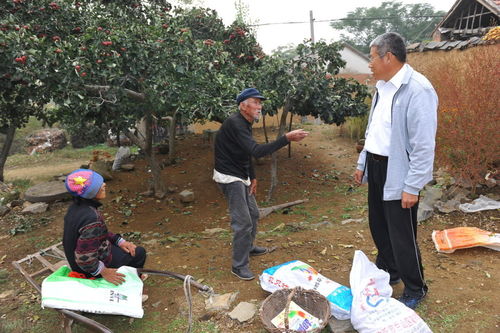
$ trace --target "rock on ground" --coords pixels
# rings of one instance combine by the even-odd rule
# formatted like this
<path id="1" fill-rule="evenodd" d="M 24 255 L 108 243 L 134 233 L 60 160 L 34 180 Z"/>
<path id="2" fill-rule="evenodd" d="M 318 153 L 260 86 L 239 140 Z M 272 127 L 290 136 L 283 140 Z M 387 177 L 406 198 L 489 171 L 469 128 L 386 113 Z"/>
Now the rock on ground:
<path id="1" fill-rule="evenodd" d="M 30 155 L 36 152 L 41 152 L 52 151 L 63 148 L 67 145 L 67 140 L 65 135 L 63 131 L 59 129 L 43 129 L 35 132 L 26 137 L 26 141 L 27 151 Z"/>
<path id="2" fill-rule="evenodd" d="M 425 220 L 429 218 L 433 215 L 433 212 L 434 210 L 432 206 L 430 206 L 424 202 L 420 202 L 419 205 L 417 215 L 417 221 L 420 222 Z"/>
<path id="3" fill-rule="evenodd" d="M 112 170 L 115 171 L 119 170 L 120 168 L 123 169 L 123 167 L 122 165 L 125 159 L 129 157 L 131 153 L 129 147 L 120 147 L 117 152 L 112 166 Z"/>
<path id="4" fill-rule="evenodd" d="M 43 202 L 37 202 L 39 203 L 35 203 L 28 206 L 22 210 L 22 213 L 33 214 L 42 213 L 48 210 L 48 204 Z"/>
<path id="5" fill-rule="evenodd" d="M 128 163 L 127 164 L 123 164 L 120 166 L 120 170 L 125 171 L 133 171 L 135 168 L 134 164 Z"/>
<path id="6" fill-rule="evenodd" d="M 238 295 L 238 291 L 233 293 L 228 293 L 221 295 L 214 295 L 209 298 L 205 300 L 205 307 L 207 311 L 213 311 L 228 310 Z"/>
<path id="7" fill-rule="evenodd" d="M 69 199 L 71 196 L 66 189 L 65 184 L 59 181 L 51 181 L 38 184 L 30 188 L 25 192 L 24 197 L 27 201 L 34 202 L 51 202 L 57 200 Z"/>
<path id="8" fill-rule="evenodd" d="M 194 201 L 194 192 L 187 190 L 183 190 L 183 191 L 179 193 L 181 202 L 186 203 L 190 203 Z"/>
<path id="9" fill-rule="evenodd" d="M 100 174 L 104 179 L 106 181 L 113 179 L 112 175 L 111 174 L 111 168 L 108 162 L 106 161 L 100 160 L 91 163 L 90 169 Z"/>
<path id="10" fill-rule="evenodd" d="M 2 217 L 6 215 L 6 214 L 10 212 L 10 208 L 9 207 L 0 205 L 0 217 Z"/>
<path id="11" fill-rule="evenodd" d="M 240 302 L 228 315 L 233 319 L 242 322 L 248 321 L 254 317 L 257 310 L 257 308 L 255 304 L 247 302 Z"/>

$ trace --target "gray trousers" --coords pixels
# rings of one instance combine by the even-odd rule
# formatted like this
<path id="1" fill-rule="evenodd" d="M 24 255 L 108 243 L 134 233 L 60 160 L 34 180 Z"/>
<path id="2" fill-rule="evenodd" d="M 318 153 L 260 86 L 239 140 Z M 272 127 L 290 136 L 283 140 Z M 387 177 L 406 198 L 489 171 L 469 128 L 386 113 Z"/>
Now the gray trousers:
<path id="1" fill-rule="evenodd" d="M 233 233 L 232 267 L 237 268 L 248 266 L 249 262 L 249 254 L 253 247 L 253 243 L 255 239 L 257 230 L 257 224 L 259 217 L 259 213 L 256 201 L 255 196 L 249 194 L 249 187 L 242 182 L 238 181 L 226 184 L 218 183 L 228 202 L 229 209 L 231 220 L 231 226 Z"/>

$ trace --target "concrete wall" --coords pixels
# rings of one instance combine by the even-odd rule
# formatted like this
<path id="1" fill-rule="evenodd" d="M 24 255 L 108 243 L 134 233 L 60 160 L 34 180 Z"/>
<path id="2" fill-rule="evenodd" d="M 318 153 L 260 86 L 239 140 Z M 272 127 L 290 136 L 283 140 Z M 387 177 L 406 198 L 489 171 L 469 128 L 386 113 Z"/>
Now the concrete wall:
<path id="1" fill-rule="evenodd" d="M 372 74 L 368 66 L 368 60 L 346 47 L 340 51 L 343 60 L 346 61 L 346 66 L 340 70 L 340 74 Z"/>

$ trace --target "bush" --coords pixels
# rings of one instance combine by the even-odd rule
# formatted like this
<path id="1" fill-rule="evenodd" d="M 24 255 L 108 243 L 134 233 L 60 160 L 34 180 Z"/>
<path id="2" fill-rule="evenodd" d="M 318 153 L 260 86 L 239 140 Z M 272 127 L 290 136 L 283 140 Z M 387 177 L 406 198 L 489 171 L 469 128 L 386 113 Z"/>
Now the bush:
<path id="1" fill-rule="evenodd" d="M 342 125 L 341 133 L 342 135 L 346 134 L 352 139 L 358 141 L 363 138 L 364 138 L 367 125 L 368 121 L 369 114 L 367 113 L 361 116 L 355 117 L 351 117 L 347 118 L 346 123 Z"/>
<path id="2" fill-rule="evenodd" d="M 419 55 L 409 62 L 432 82 L 439 96 L 438 127 L 436 143 L 436 161 L 438 165 L 447 168 L 454 177 L 461 183 L 473 186 L 482 182 L 487 171 L 493 169 L 500 156 L 500 132 L 498 126 L 500 119 L 500 107 L 498 93 L 500 89 L 498 79 L 500 64 L 500 44 L 480 46 L 463 51 L 435 52 Z"/>

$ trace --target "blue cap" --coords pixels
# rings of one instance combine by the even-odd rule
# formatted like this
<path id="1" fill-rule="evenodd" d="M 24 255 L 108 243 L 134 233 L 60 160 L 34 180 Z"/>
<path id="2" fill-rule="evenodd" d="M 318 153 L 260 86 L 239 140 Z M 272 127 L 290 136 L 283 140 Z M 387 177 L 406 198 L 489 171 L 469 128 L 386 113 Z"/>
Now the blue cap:
<path id="1" fill-rule="evenodd" d="M 261 94 L 257 89 L 253 88 L 246 88 L 236 97 L 236 101 L 238 105 L 245 100 L 249 98 L 258 98 L 262 100 L 266 100 L 267 99 L 263 96 Z"/>

